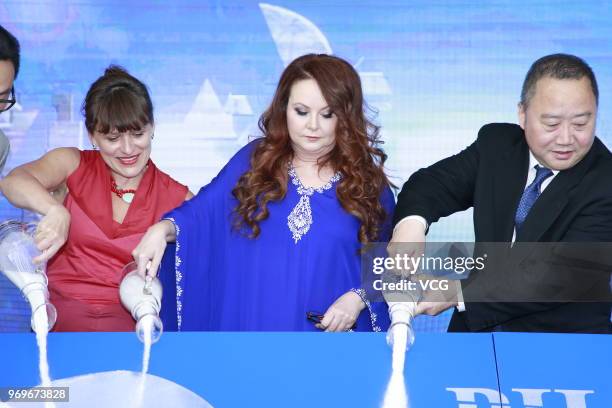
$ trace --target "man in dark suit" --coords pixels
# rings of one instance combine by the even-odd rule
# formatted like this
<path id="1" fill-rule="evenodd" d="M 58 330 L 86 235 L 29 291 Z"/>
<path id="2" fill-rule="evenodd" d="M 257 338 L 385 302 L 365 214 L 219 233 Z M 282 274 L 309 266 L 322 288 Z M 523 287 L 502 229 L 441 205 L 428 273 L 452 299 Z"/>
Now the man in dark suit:
<path id="1" fill-rule="evenodd" d="M 598 100 L 597 82 L 591 68 L 577 56 L 556 54 L 541 58 L 532 65 L 524 81 L 518 113 L 520 125 L 508 124 L 488 124 L 481 129 L 475 142 L 461 152 L 413 174 L 404 185 L 399 196 L 394 218 L 395 227 L 392 242 L 424 243 L 427 228 L 440 218 L 472 207 L 476 242 L 507 242 L 508 251 L 519 254 L 521 243 L 612 243 L 612 154 L 595 135 Z M 451 306 L 456 306 L 448 331 L 526 331 L 612 333 L 610 321 L 611 304 L 599 298 L 599 302 L 555 301 L 520 301 L 521 280 L 540 275 L 543 264 L 547 266 L 547 278 L 539 281 L 545 285 L 557 276 L 567 287 L 567 282 L 584 280 L 586 276 L 609 293 L 609 273 L 611 266 L 603 259 L 574 259 L 565 252 L 561 255 L 540 248 L 533 254 L 524 256 L 527 261 L 500 268 L 486 268 L 463 283 L 465 302 L 421 302 L 416 313 L 437 314 Z M 500 276 L 502 270 L 508 285 L 495 296 L 481 294 Z M 607 256 L 606 251 L 594 251 L 601 255 Z M 529 265 L 540 265 L 537 271 Z M 541 244 L 522 244 L 535 247 Z"/>

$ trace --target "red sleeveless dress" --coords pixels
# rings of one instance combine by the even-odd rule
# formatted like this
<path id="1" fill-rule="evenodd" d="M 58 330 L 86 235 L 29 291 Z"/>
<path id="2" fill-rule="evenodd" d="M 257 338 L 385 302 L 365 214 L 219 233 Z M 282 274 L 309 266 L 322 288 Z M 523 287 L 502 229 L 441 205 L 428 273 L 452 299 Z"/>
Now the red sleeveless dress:
<path id="1" fill-rule="evenodd" d="M 164 213 L 180 205 L 185 199 L 188 189 L 161 171 L 150 161 L 123 222 L 118 224 L 112 217 L 111 174 L 98 151 L 81 151 L 79 167 L 67 179 L 68 192 L 64 204 L 71 215 L 71 223 L 67 242 L 49 262 L 47 268 L 49 283 L 50 300 L 58 310 L 58 317 L 53 331 L 133 331 L 135 323 L 129 312 L 121 305 L 118 290 L 124 266 L 133 260 L 131 254 L 148 228 L 159 220 Z"/>

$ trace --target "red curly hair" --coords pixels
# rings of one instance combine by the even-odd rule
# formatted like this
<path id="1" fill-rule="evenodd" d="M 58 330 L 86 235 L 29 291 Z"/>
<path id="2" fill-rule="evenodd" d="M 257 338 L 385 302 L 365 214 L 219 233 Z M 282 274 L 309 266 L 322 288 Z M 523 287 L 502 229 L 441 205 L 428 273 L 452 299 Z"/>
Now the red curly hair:
<path id="1" fill-rule="evenodd" d="M 384 172 L 384 163 L 387 157 L 380 147 L 379 127 L 375 125 L 366 117 L 360 77 L 349 63 L 338 57 L 322 54 L 307 54 L 296 59 L 283 71 L 271 104 L 259 119 L 259 127 L 264 137 L 254 150 L 250 160 L 250 168 L 238 181 L 232 192 L 238 203 L 234 211 L 234 227 L 239 230 L 246 226 L 251 230 L 250 238 L 256 238 L 261 230 L 259 223 L 269 216 L 268 203 L 281 200 L 286 196 L 288 181 L 288 165 L 294 154 L 289 137 L 286 112 L 291 88 L 296 81 L 312 78 L 317 82 L 330 109 L 338 118 L 335 133 L 335 145 L 331 151 L 319 160 L 320 168 L 328 165 L 343 175 L 336 187 L 336 193 L 343 209 L 361 221 L 357 239 L 362 243 L 379 240 L 380 227 L 387 215 L 379 200 L 385 188 L 391 184 Z"/>

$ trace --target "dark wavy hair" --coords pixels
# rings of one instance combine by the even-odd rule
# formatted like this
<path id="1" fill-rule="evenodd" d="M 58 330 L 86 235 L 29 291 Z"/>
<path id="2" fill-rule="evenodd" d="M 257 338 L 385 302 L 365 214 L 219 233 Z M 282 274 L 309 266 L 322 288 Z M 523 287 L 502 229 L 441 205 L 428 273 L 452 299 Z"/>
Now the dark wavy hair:
<path id="1" fill-rule="evenodd" d="M 363 243 L 379 240 L 380 226 L 387 215 L 379 200 L 385 187 L 391 185 L 384 171 L 384 163 L 387 157 L 380 147 L 379 127 L 370 121 L 365 112 L 367 108 L 363 99 L 360 77 L 353 67 L 343 59 L 325 54 L 308 54 L 295 59 L 282 73 L 271 104 L 259 119 L 259 127 L 264 136 L 255 149 L 250 160 L 250 168 L 238 181 L 232 192 L 238 203 L 234 211 L 234 228 L 241 230 L 248 226 L 250 238 L 256 238 L 261 230 L 260 223 L 269 216 L 268 203 L 281 200 L 286 196 L 288 179 L 288 165 L 293 156 L 288 130 L 286 114 L 291 87 L 298 80 L 313 79 L 317 82 L 330 109 L 338 117 L 335 132 L 335 145 L 331 151 L 319 160 L 319 167 L 329 165 L 343 176 L 336 188 L 337 196 L 344 210 L 353 215 L 361 222 L 357 237 Z"/>

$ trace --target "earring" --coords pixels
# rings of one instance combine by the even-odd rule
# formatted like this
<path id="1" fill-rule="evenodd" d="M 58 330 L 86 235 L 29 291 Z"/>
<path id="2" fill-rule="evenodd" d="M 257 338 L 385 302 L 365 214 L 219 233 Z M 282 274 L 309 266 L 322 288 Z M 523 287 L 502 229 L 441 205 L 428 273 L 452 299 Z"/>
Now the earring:
<path id="1" fill-rule="evenodd" d="M 151 136 L 151 140 L 155 139 L 154 138 L 154 132 Z"/>
<path id="2" fill-rule="evenodd" d="M 98 150 L 98 146 L 96 146 L 93 142 L 92 145 L 92 149 L 94 150 Z"/>

